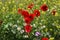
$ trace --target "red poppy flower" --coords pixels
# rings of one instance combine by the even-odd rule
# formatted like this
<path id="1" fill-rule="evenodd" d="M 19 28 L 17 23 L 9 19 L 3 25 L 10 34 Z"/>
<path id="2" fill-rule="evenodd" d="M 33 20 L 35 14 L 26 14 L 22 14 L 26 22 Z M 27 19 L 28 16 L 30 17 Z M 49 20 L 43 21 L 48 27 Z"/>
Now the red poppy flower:
<path id="1" fill-rule="evenodd" d="M 25 22 L 28 24 L 32 23 L 31 22 L 34 18 L 35 17 L 34 14 L 29 14 L 29 16 L 24 18 Z"/>
<path id="2" fill-rule="evenodd" d="M 22 10 L 22 9 L 19 8 L 18 10 L 18 14 L 20 14 Z"/>
<path id="3" fill-rule="evenodd" d="M 41 5 L 40 9 L 43 11 L 47 11 L 48 10 L 48 6 L 46 4 L 42 4 L 44 5 Z"/>
<path id="4" fill-rule="evenodd" d="M 34 19 L 35 15 L 36 14 L 30 14 L 29 17 L 31 20 L 32 21 Z"/>
<path id="5" fill-rule="evenodd" d="M 56 10 L 54 8 L 52 11 L 52 15 L 55 15 L 56 14 Z"/>
<path id="6" fill-rule="evenodd" d="M 30 24 L 31 23 L 31 19 L 29 17 L 25 17 L 24 19 L 27 24 Z"/>
<path id="7" fill-rule="evenodd" d="M 40 16 L 40 14 L 39 10 L 34 10 L 34 13 L 36 17 Z"/>
<path id="8" fill-rule="evenodd" d="M 26 25 L 25 27 L 24 25 L 25 32 L 30 33 L 32 28 L 30 25 Z"/>
<path id="9" fill-rule="evenodd" d="M 32 9 L 34 5 L 33 3 L 32 3 L 28 5 L 28 8 Z"/>
<path id="10" fill-rule="evenodd" d="M 24 10 L 21 11 L 23 12 L 21 12 L 24 17 L 28 17 L 29 15 L 28 11 Z"/>
<path id="11" fill-rule="evenodd" d="M 42 40 L 50 40 L 47 38 L 42 38 Z"/>

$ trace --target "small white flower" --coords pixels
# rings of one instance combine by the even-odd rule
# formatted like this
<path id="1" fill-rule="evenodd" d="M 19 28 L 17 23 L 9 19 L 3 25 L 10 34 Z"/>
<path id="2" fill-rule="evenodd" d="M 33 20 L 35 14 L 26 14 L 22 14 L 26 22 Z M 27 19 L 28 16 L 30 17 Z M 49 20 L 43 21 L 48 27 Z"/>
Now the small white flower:
<path id="1" fill-rule="evenodd" d="M 28 35 L 25 35 L 22 37 L 27 38 L 28 38 Z"/>
<path id="2" fill-rule="evenodd" d="M 20 32 L 21 34 L 24 33 L 24 30 L 21 30 Z"/>
<path id="3" fill-rule="evenodd" d="M 43 25 L 43 29 L 44 28 L 47 26 Z"/>
<path id="4" fill-rule="evenodd" d="M 42 28 L 41 29 L 45 28 L 47 26 L 44 25 L 40 27 Z"/>
<path id="5" fill-rule="evenodd" d="M 20 31 L 22 29 L 19 27 L 17 27 L 17 30 Z"/>
<path id="6" fill-rule="evenodd" d="M 36 24 L 31 25 L 35 27 L 36 27 Z"/>
<path id="7" fill-rule="evenodd" d="M 36 26 L 34 23 L 33 26 Z"/>
<path id="8" fill-rule="evenodd" d="M 49 11 L 49 10 L 50 9 L 46 10 Z"/>

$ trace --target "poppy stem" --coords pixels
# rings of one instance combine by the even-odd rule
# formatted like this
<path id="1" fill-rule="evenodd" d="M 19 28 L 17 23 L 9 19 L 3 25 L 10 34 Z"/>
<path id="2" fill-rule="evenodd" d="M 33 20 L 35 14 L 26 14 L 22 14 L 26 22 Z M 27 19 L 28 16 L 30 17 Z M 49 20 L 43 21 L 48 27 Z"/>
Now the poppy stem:
<path id="1" fill-rule="evenodd" d="M 28 32 L 28 36 L 29 38 L 29 34 Z"/>

